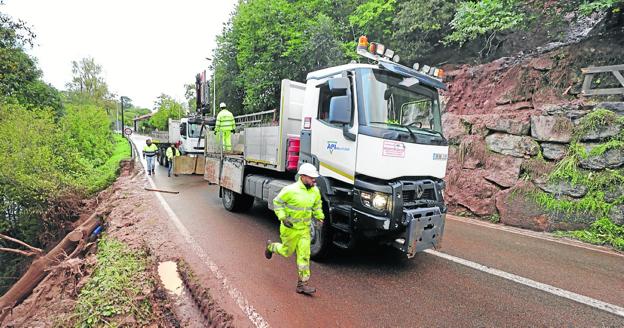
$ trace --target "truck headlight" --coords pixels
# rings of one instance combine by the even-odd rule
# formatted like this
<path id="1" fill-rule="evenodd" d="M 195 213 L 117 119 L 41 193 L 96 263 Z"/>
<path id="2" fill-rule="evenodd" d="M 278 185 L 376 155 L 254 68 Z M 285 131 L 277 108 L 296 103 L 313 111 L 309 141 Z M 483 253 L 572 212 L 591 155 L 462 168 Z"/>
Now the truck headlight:
<path id="1" fill-rule="evenodd" d="M 388 198 L 389 197 L 387 194 L 362 191 L 360 195 L 362 204 L 368 207 L 383 211 L 387 209 L 389 201 Z"/>

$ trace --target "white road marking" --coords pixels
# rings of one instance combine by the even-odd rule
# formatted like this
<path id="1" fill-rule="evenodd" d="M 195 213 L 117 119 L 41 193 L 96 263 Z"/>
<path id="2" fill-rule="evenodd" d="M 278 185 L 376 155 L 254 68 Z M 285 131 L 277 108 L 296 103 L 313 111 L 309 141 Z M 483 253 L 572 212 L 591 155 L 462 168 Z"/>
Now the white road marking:
<path id="1" fill-rule="evenodd" d="M 508 226 L 494 224 L 487 222 L 480 221 L 477 219 L 472 219 L 448 215 L 447 214 L 447 219 L 484 227 L 492 229 L 504 231 L 524 236 L 549 241 L 566 245 L 585 249 L 615 256 L 624 257 L 624 254 L 601 246 L 586 244 L 580 241 L 565 239 L 554 237 L 546 233 L 539 232 Z"/>
<path id="2" fill-rule="evenodd" d="M 624 317 L 624 308 L 569 291 L 556 287 L 496 269 L 492 268 L 470 261 L 430 249 L 424 251 L 425 253 L 439 257 L 471 268 L 483 272 L 490 274 L 548 293 L 577 302 L 595 308 L 614 314 L 621 317 Z"/>
<path id="3" fill-rule="evenodd" d="M 259 328 L 266 328 L 270 327 L 267 321 L 257 312 L 240 291 L 229 283 L 227 278 L 221 271 L 218 266 L 199 245 L 191 235 L 187 228 L 182 224 L 179 218 L 171 208 L 160 193 L 155 193 L 155 195 L 173 223 L 197 256 L 199 256 L 218 280 L 221 282 L 222 286 L 228 293 L 243 312 L 254 325 Z M 146 176 L 152 188 L 157 188 L 151 176 Z M 145 169 L 147 164 L 142 161 L 138 152 L 136 157 Z"/>

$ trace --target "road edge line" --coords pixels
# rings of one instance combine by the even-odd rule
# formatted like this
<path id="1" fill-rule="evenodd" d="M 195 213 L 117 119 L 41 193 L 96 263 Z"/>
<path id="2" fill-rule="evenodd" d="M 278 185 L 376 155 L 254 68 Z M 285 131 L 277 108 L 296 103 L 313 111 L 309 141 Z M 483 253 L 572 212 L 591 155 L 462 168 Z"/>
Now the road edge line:
<path id="1" fill-rule="evenodd" d="M 624 308 L 589 297 L 582 295 L 547 284 L 542 283 L 507 272 L 482 265 L 478 263 L 467 260 L 434 250 L 429 249 L 422 252 L 432 255 L 463 265 L 476 270 L 497 276 L 501 278 L 521 284 L 550 294 L 571 300 L 594 308 L 602 310 L 620 317 L 624 317 Z"/>
<path id="2" fill-rule="evenodd" d="M 179 233 L 181 233 L 186 241 L 196 254 L 208 267 L 213 274 L 220 282 L 223 287 L 255 327 L 262 328 L 269 328 L 270 326 L 266 320 L 261 316 L 242 294 L 238 289 L 230 285 L 227 279 L 218 266 L 199 245 L 192 236 L 189 231 L 181 222 L 179 218 L 171 208 L 160 193 L 154 193 L 167 214 L 176 227 Z M 150 176 L 145 175 L 152 188 L 156 189 L 156 185 Z M 137 155 L 137 160 L 141 163 L 142 167 L 146 170 L 146 165 Z"/>

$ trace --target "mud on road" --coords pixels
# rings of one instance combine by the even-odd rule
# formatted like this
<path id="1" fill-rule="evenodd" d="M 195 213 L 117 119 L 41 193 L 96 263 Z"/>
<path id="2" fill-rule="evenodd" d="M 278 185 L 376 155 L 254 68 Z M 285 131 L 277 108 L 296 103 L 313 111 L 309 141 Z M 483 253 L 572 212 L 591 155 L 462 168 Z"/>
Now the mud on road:
<path id="1" fill-rule="evenodd" d="M 190 251 L 182 248 L 185 244 L 165 215 L 153 192 L 144 190 L 148 183 L 141 164 L 126 160 L 122 165 L 120 175 L 116 182 L 89 202 L 76 225 L 96 211 L 104 211 L 110 214 L 102 218 L 106 235 L 124 243 L 132 250 L 141 251 L 147 255 L 148 268 L 141 280 L 152 282 L 151 288 L 143 289 L 138 298 L 150 300 L 153 315 L 146 326 L 153 327 L 217 327 L 248 326 L 249 322 L 242 314 L 232 315 L 238 307 L 232 302 L 228 302 L 218 283 L 203 266 L 199 260 L 193 258 Z M 96 263 L 97 242 L 94 242 L 87 247 L 84 255 L 66 260 L 56 265 L 25 301 L 13 308 L 11 312 L 0 325 L 2 327 L 53 327 L 76 325 L 75 309 L 80 289 L 88 283 Z M 174 272 L 185 282 L 182 291 L 176 292 L 166 289 L 158 273 L 158 264 L 168 261 L 177 264 L 178 272 Z M 145 326 L 145 322 L 141 322 L 130 316 L 121 314 L 110 320 L 126 327 Z"/>

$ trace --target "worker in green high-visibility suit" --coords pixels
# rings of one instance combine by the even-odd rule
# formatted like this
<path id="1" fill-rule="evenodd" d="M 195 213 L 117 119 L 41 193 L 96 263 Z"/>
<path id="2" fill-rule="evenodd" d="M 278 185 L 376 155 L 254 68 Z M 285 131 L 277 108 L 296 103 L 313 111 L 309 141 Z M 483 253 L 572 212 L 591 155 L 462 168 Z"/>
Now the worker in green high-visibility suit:
<path id="1" fill-rule="evenodd" d="M 274 252 L 288 258 L 295 251 L 299 278 L 296 289 L 297 293 L 311 295 L 317 290 L 307 284 L 310 277 L 310 257 L 311 235 L 310 227 L 314 220 L 322 221 L 324 217 L 320 192 L 316 185 L 316 180 L 319 176 L 318 172 L 312 164 L 306 163 L 301 165 L 298 172 L 299 176 L 298 181 L 283 188 L 273 201 L 275 213 L 280 221 L 280 236 L 282 243 L 274 243 L 269 240 L 265 249 L 265 256 L 269 260 Z"/>
<path id="2" fill-rule="evenodd" d="M 226 104 L 222 102 L 220 105 L 220 111 L 217 116 L 216 121 L 215 130 L 215 135 L 217 135 L 222 145 L 224 151 L 232 151 L 231 135 L 235 129 L 235 120 L 233 114 L 227 109 Z"/>

